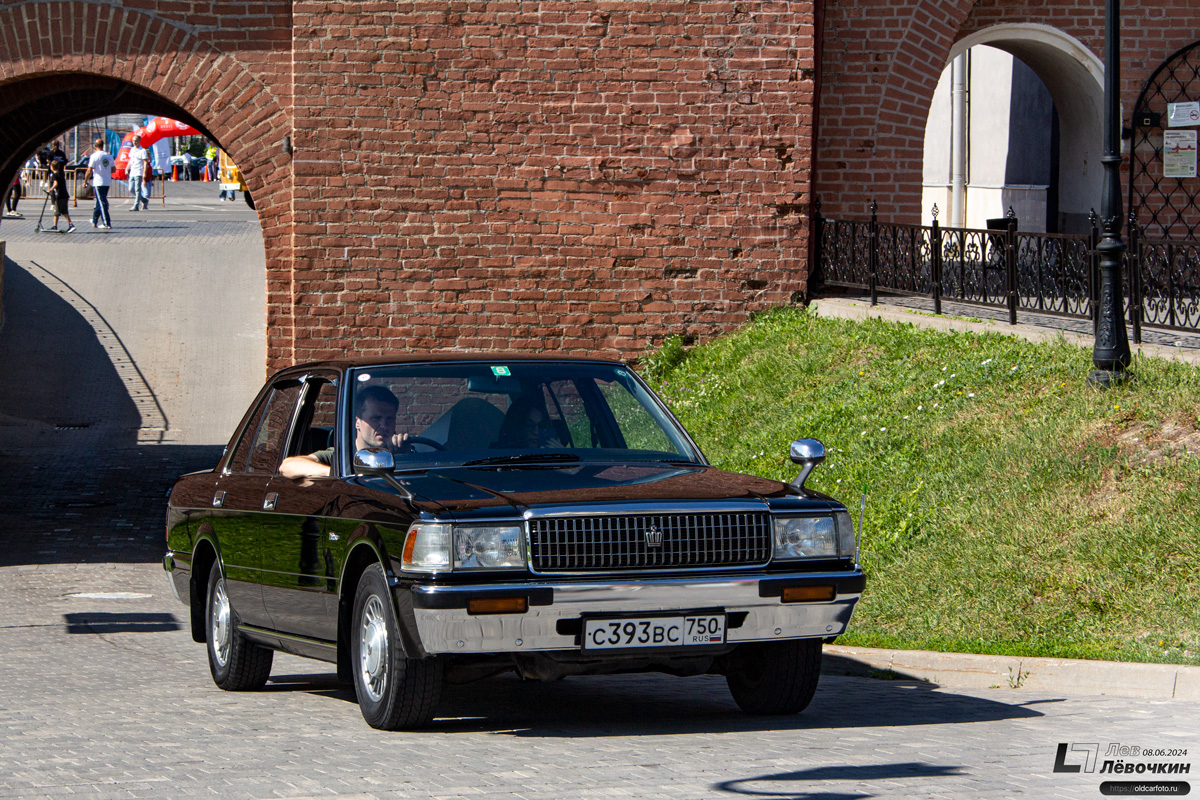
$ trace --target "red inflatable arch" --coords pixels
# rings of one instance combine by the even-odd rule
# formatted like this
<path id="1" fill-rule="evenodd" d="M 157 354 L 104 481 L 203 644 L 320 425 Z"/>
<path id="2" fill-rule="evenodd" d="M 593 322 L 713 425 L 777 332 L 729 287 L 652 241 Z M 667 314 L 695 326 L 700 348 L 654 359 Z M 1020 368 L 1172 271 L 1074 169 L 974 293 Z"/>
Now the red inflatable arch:
<path id="1" fill-rule="evenodd" d="M 163 117 L 155 117 L 150 123 L 127 134 L 123 137 L 119 151 L 116 157 L 113 177 L 120 180 L 124 180 L 126 176 L 130 149 L 134 136 L 140 136 L 142 148 L 146 148 L 163 138 L 175 137 L 185 135 L 201 135 L 201 132 L 186 124 Z"/>

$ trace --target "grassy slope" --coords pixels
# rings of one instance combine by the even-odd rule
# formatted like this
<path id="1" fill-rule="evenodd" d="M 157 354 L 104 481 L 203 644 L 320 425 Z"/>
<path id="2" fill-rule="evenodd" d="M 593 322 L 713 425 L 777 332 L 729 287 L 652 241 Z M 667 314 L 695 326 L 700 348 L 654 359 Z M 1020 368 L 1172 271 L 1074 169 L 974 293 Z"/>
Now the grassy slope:
<path id="1" fill-rule="evenodd" d="M 686 353 L 673 341 L 643 360 L 643 371 L 718 467 L 788 480 L 798 471 L 787 459 L 788 442 L 805 435 L 823 439 L 829 456 L 809 484 L 842 500 L 857 513 L 859 494 L 868 494 L 861 555 L 869 585 L 845 643 L 869 646 L 1200 664 L 1200 433 L 1200 371 L 1189 365 L 1144 358 L 1134 364 L 1135 381 L 1106 393 L 1086 386 L 1091 352 L 1062 343 L 1036 344 L 1000 335 L 945 334 L 892 323 L 820 319 L 795 308 L 766 315 L 739 332 Z"/>

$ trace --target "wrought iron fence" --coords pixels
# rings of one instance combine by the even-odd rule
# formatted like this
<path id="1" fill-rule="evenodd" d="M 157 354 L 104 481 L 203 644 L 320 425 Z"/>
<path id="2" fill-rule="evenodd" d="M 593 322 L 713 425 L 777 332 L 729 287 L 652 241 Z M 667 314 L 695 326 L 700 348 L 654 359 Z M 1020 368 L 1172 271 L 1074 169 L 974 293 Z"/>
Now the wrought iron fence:
<path id="1" fill-rule="evenodd" d="M 875 305 L 879 292 L 931 298 L 935 312 L 941 314 L 943 300 L 1007 310 L 1010 324 L 1016 324 L 1018 311 L 1033 312 L 1095 321 L 1099 258 L 1096 250 L 1099 234 L 1094 213 L 1091 234 L 1078 235 L 1019 232 L 1011 210 L 1002 228 L 980 229 L 943 227 L 935 216 L 931 225 L 879 223 L 876 204 L 872 203 L 870 220 L 823 219 L 817 204 L 815 216 L 815 277 L 820 284 L 865 290 Z M 1125 310 L 1136 342 L 1141 342 L 1141 325 L 1200 331 L 1200 242 L 1139 237 L 1135 219 L 1130 220 L 1130 244 L 1126 256 Z"/>

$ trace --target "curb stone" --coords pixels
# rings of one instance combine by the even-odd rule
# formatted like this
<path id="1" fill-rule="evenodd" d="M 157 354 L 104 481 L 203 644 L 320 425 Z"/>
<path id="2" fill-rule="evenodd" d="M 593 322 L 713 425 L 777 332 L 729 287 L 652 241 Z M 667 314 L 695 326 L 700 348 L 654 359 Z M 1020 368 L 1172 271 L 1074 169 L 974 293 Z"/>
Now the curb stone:
<path id="1" fill-rule="evenodd" d="M 1200 700 L 1200 667 L 1195 666 L 1101 661 L 860 648 L 833 645 L 824 647 L 823 674 L 930 682 L 942 686 L 974 689 L 1001 688 L 1041 693 L 1065 692 L 1160 700 Z"/>

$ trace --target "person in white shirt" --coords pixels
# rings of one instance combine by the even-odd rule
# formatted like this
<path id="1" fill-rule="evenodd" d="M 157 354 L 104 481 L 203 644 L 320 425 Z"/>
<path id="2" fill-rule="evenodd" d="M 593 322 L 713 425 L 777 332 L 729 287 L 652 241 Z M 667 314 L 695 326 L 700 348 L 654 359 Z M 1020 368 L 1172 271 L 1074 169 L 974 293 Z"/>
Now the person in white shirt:
<path id="1" fill-rule="evenodd" d="M 92 227 L 111 229 L 111 219 L 109 211 L 108 195 L 111 184 L 112 169 L 114 165 L 113 159 L 104 149 L 104 141 L 101 137 L 94 140 L 94 151 L 89 160 L 84 180 L 91 179 L 95 197 L 95 206 L 92 219 Z"/>
<path id="2" fill-rule="evenodd" d="M 130 208 L 133 212 L 141 208 L 148 208 L 151 176 L 151 171 L 149 155 L 147 150 L 141 146 L 141 137 L 134 135 L 132 142 L 132 146 L 129 153 L 128 170 L 128 186 L 130 194 L 134 199 L 134 203 Z"/>

